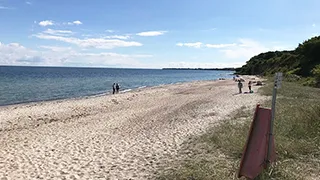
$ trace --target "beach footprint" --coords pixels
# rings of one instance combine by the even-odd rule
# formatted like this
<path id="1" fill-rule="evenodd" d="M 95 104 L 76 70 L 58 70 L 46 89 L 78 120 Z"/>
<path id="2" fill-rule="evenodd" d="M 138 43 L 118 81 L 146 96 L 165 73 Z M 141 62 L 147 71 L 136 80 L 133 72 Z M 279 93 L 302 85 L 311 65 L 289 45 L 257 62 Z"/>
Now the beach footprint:
<path id="1" fill-rule="evenodd" d="M 119 102 L 115 99 L 110 100 L 115 104 L 119 104 Z"/>

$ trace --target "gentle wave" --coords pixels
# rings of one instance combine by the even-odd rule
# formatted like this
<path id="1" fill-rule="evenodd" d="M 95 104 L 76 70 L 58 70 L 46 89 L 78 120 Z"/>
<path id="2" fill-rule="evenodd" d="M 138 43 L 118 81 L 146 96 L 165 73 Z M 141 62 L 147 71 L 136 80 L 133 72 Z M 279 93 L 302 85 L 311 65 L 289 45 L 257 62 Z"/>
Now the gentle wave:
<path id="1" fill-rule="evenodd" d="M 128 92 L 133 90 L 131 89 L 127 89 L 120 92 L 123 93 Z"/>

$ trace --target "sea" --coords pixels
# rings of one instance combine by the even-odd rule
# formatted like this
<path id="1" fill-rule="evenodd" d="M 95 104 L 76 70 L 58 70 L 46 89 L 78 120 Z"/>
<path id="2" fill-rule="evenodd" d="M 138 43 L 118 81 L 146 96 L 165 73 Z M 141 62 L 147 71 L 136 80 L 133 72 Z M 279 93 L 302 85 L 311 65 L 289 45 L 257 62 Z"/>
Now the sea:
<path id="1" fill-rule="evenodd" d="M 139 88 L 142 88 L 161 85 L 202 80 L 216 80 L 220 78 L 224 78 L 227 79 L 232 78 L 234 71 L 206 70 L 186 70 L 164 69 L 133 69 L 111 68 L 85 68 L 63 67 L 37 67 L 15 66 L 0 66 L 0 106 L 24 103 L 33 102 L 81 97 L 99 95 L 112 94 L 112 87 L 113 83 L 119 83 L 121 92 L 124 92 Z"/>

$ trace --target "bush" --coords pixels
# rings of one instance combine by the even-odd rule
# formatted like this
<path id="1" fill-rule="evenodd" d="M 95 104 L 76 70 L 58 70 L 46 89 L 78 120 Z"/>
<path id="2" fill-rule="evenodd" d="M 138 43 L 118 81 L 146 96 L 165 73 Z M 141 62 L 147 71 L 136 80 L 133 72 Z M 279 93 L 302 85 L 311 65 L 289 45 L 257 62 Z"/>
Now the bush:
<path id="1" fill-rule="evenodd" d="M 317 84 L 314 84 L 318 87 L 320 87 L 320 64 L 318 65 L 312 70 L 312 74 L 313 74 L 315 78 L 315 83 Z"/>
<path id="2" fill-rule="evenodd" d="M 291 82 L 295 82 L 300 80 L 302 78 L 300 76 L 293 74 L 292 74 L 288 72 L 289 73 L 285 74 L 285 77 L 287 81 Z"/>
<path id="3" fill-rule="evenodd" d="M 315 87 L 317 83 L 316 79 L 312 77 L 307 77 L 309 78 L 305 78 L 302 82 L 303 85 L 306 86 L 310 86 Z"/>

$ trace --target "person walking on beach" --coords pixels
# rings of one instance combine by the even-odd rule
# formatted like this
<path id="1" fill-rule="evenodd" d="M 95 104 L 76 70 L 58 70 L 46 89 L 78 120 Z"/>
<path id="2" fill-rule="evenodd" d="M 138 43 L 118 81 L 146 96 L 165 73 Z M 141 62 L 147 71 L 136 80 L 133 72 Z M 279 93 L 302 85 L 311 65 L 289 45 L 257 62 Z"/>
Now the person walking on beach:
<path id="1" fill-rule="evenodd" d="M 114 82 L 112 87 L 113 89 L 113 94 L 115 94 L 116 90 L 116 84 Z"/>
<path id="2" fill-rule="evenodd" d="M 116 83 L 116 93 L 119 93 L 119 90 L 120 88 L 118 83 Z"/>
<path id="3" fill-rule="evenodd" d="M 239 93 L 242 93 L 243 84 L 242 84 L 241 80 L 238 80 L 238 83 Z"/>
<path id="4" fill-rule="evenodd" d="M 249 81 L 248 83 L 249 93 L 253 92 L 252 91 L 251 89 L 252 81 Z"/>

